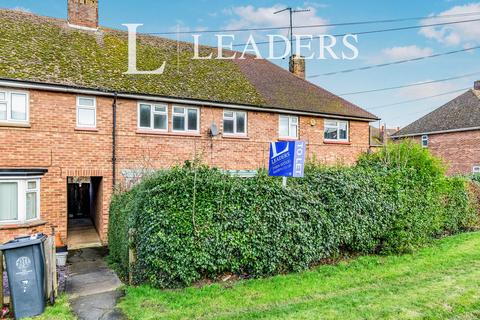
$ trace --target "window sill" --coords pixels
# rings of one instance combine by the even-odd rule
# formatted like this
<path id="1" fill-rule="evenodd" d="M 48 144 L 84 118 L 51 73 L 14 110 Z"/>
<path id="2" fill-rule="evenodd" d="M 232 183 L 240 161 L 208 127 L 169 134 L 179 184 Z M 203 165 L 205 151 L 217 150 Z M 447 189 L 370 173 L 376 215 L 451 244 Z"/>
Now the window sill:
<path id="1" fill-rule="evenodd" d="M 248 140 L 251 139 L 247 136 L 241 135 L 227 134 L 223 134 L 222 137 L 224 139 L 239 139 Z"/>
<path id="2" fill-rule="evenodd" d="M 197 137 L 201 137 L 201 134 L 197 133 L 181 132 L 175 132 L 157 131 L 141 130 L 137 130 L 136 133 L 139 134 L 147 135 L 174 136 L 182 136 Z"/>
<path id="3" fill-rule="evenodd" d="M 342 141 L 328 140 L 324 140 L 323 142 L 324 144 L 328 144 L 345 145 L 351 145 L 351 142 L 349 141 Z"/>
<path id="4" fill-rule="evenodd" d="M 10 223 L 0 224 L 0 230 L 7 230 L 16 229 L 31 228 L 41 226 L 46 224 L 47 222 L 43 220 L 39 219 L 36 219 L 38 220 L 34 220 L 25 222 L 16 222 Z"/>
<path id="5" fill-rule="evenodd" d="M 31 127 L 30 123 L 22 123 L 8 122 L 0 121 L 0 127 L 5 127 L 22 128 L 31 128 Z"/>
<path id="6" fill-rule="evenodd" d="M 297 141 L 300 139 L 298 138 L 284 137 L 280 137 L 279 136 L 278 141 L 283 142 L 281 141 L 292 142 Z"/>
<path id="7" fill-rule="evenodd" d="M 97 132 L 100 131 L 96 128 L 87 128 L 77 127 L 73 130 L 83 132 Z"/>

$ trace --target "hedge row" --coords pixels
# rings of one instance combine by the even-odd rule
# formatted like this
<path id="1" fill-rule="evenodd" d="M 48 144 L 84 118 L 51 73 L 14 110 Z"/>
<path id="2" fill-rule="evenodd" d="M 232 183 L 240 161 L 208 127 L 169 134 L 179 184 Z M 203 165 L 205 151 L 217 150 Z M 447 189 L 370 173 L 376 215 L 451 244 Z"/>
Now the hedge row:
<path id="1" fill-rule="evenodd" d="M 128 248 L 135 248 L 137 261 L 133 268 L 134 284 L 148 283 L 156 287 L 169 288 L 186 286 L 205 278 L 214 279 L 226 273 L 259 277 L 306 269 L 326 258 L 334 257 L 341 253 L 396 253 L 409 252 L 441 235 L 469 229 L 477 223 L 477 215 L 470 201 L 465 179 L 459 178 L 445 178 L 440 163 L 425 150 L 410 143 L 389 146 L 386 150 L 372 155 L 363 155 L 356 166 L 331 168 L 313 164 L 307 165 L 305 179 L 290 179 L 287 189 L 281 188 L 281 179 L 269 177 L 262 170 L 257 177 L 246 179 L 228 176 L 215 169 L 188 165 L 157 173 L 128 192 L 115 195 L 111 204 L 109 233 L 110 257 L 120 275 L 124 277 L 129 273 Z M 128 232 L 131 228 L 135 230 L 132 241 L 128 240 Z"/>

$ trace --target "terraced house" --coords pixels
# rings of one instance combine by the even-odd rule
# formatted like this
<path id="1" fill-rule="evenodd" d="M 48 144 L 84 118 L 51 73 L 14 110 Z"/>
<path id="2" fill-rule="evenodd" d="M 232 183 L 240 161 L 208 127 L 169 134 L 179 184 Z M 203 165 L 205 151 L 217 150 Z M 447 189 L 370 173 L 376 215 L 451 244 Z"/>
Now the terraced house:
<path id="1" fill-rule="evenodd" d="M 168 63 L 163 75 L 127 75 L 128 43 L 127 32 L 98 27 L 98 1 L 68 0 L 68 21 L 16 11 L 0 10 L 0 240 L 4 241 L 16 235 L 49 230 L 54 225 L 71 246 L 77 246 L 79 238 L 88 244 L 105 243 L 108 224 L 108 206 L 114 188 L 128 184 L 143 170 L 167 168 L 197 158 L 207 164 L 226 170 L 254 170 L 268 165 L 269 141 L 300 139 L 307 142 L 309 157 L 328 163 L 342 162 L 353 163 L 358 155 L 369 148 L 369 122 L 377 120 L 374 115 L 306 81 L 304 61 L 299 57 L 291 57 L 291 73 L 265 60 L 248 57 L 243 60 L 192 60 L 193 48 L 191 44 L 145 35 L 138 37 L 138 70 L 156 70 L 164 60 Z M 203 46 L 201 56 L 207 55 L 214 49 Z"/>

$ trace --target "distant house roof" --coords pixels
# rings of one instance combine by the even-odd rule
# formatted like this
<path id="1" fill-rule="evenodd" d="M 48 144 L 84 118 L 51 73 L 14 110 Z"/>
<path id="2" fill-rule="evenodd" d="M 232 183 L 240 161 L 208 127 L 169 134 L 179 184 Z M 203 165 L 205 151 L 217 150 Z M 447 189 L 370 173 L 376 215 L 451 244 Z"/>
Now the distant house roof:
<path id="1" fill-rule="evenodd" d="M 376 116 L 349 102 L 321 88 L 298 77 L 268 61 L 251 57 L 244 60 L 192 60 L 193 52 L 193 44 L 152 36 L 138 35 L 138 70 L 155 70 L 166 60 L 167 66 L 163 75 L 124 75 L 128 65 L 128 45 L 127 32 L 100 27 L 98 32 L 83 31 L 69 27 L 66 21 L 13 10 L 0 10 L 0 78 L 28 81 L 104 90 L 189 99 L 299 111 L 358 118 L 366 121 L 377 120 Z M 201 56 L 208 55 L 215 48 L 201 47 Z"/>
<path id="2" fill-rule="evenodd" d="M 476 130 L 480 128 L 480 90 L 471 89 L 439 108 L 426 115 L 395 133 L 392 137 L 418 136 L 418 135 L 460 131 Z"/>

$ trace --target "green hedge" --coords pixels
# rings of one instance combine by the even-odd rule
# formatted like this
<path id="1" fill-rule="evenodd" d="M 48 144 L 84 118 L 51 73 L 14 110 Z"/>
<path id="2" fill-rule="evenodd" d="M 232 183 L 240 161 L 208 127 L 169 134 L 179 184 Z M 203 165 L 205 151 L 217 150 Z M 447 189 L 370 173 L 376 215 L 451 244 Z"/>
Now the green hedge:
<path id="1" fill-rule="evenodd" d="M 109 236 L 110 258 L 123 278 L 128 274 L 128 246 L 136 249 L 137 261 L 133 268 L 134 284 L 146 283 L 163 288 L 181 287 L 206 278 L 214 279 L 226 273 L 258 277 L 303 270 L 328 258 L 344 253 L 396 253 L 409 252 L 443 234 L 462 231 L 475 224 L 477 216 L 470 202 L 465 180 L 460 178 L 445 178 L 440 163 L 422 148 L 408 142 L 393 146 L 372 155 L 364 154 L 355 167 L 325 167 L 314 164 L 307 165 L 305 179 L 289 179 L 287 190 L 281 187 L 281 179 L 269 177 L 262 170 L 256 178 L 247 179 L 228 176 L 215 169 L 188 165 L 157 173 L 128 192 L 115 195 L 111 203 Z M 128 229 L 135 229 L 132 242 L 128 241 Z"/>

